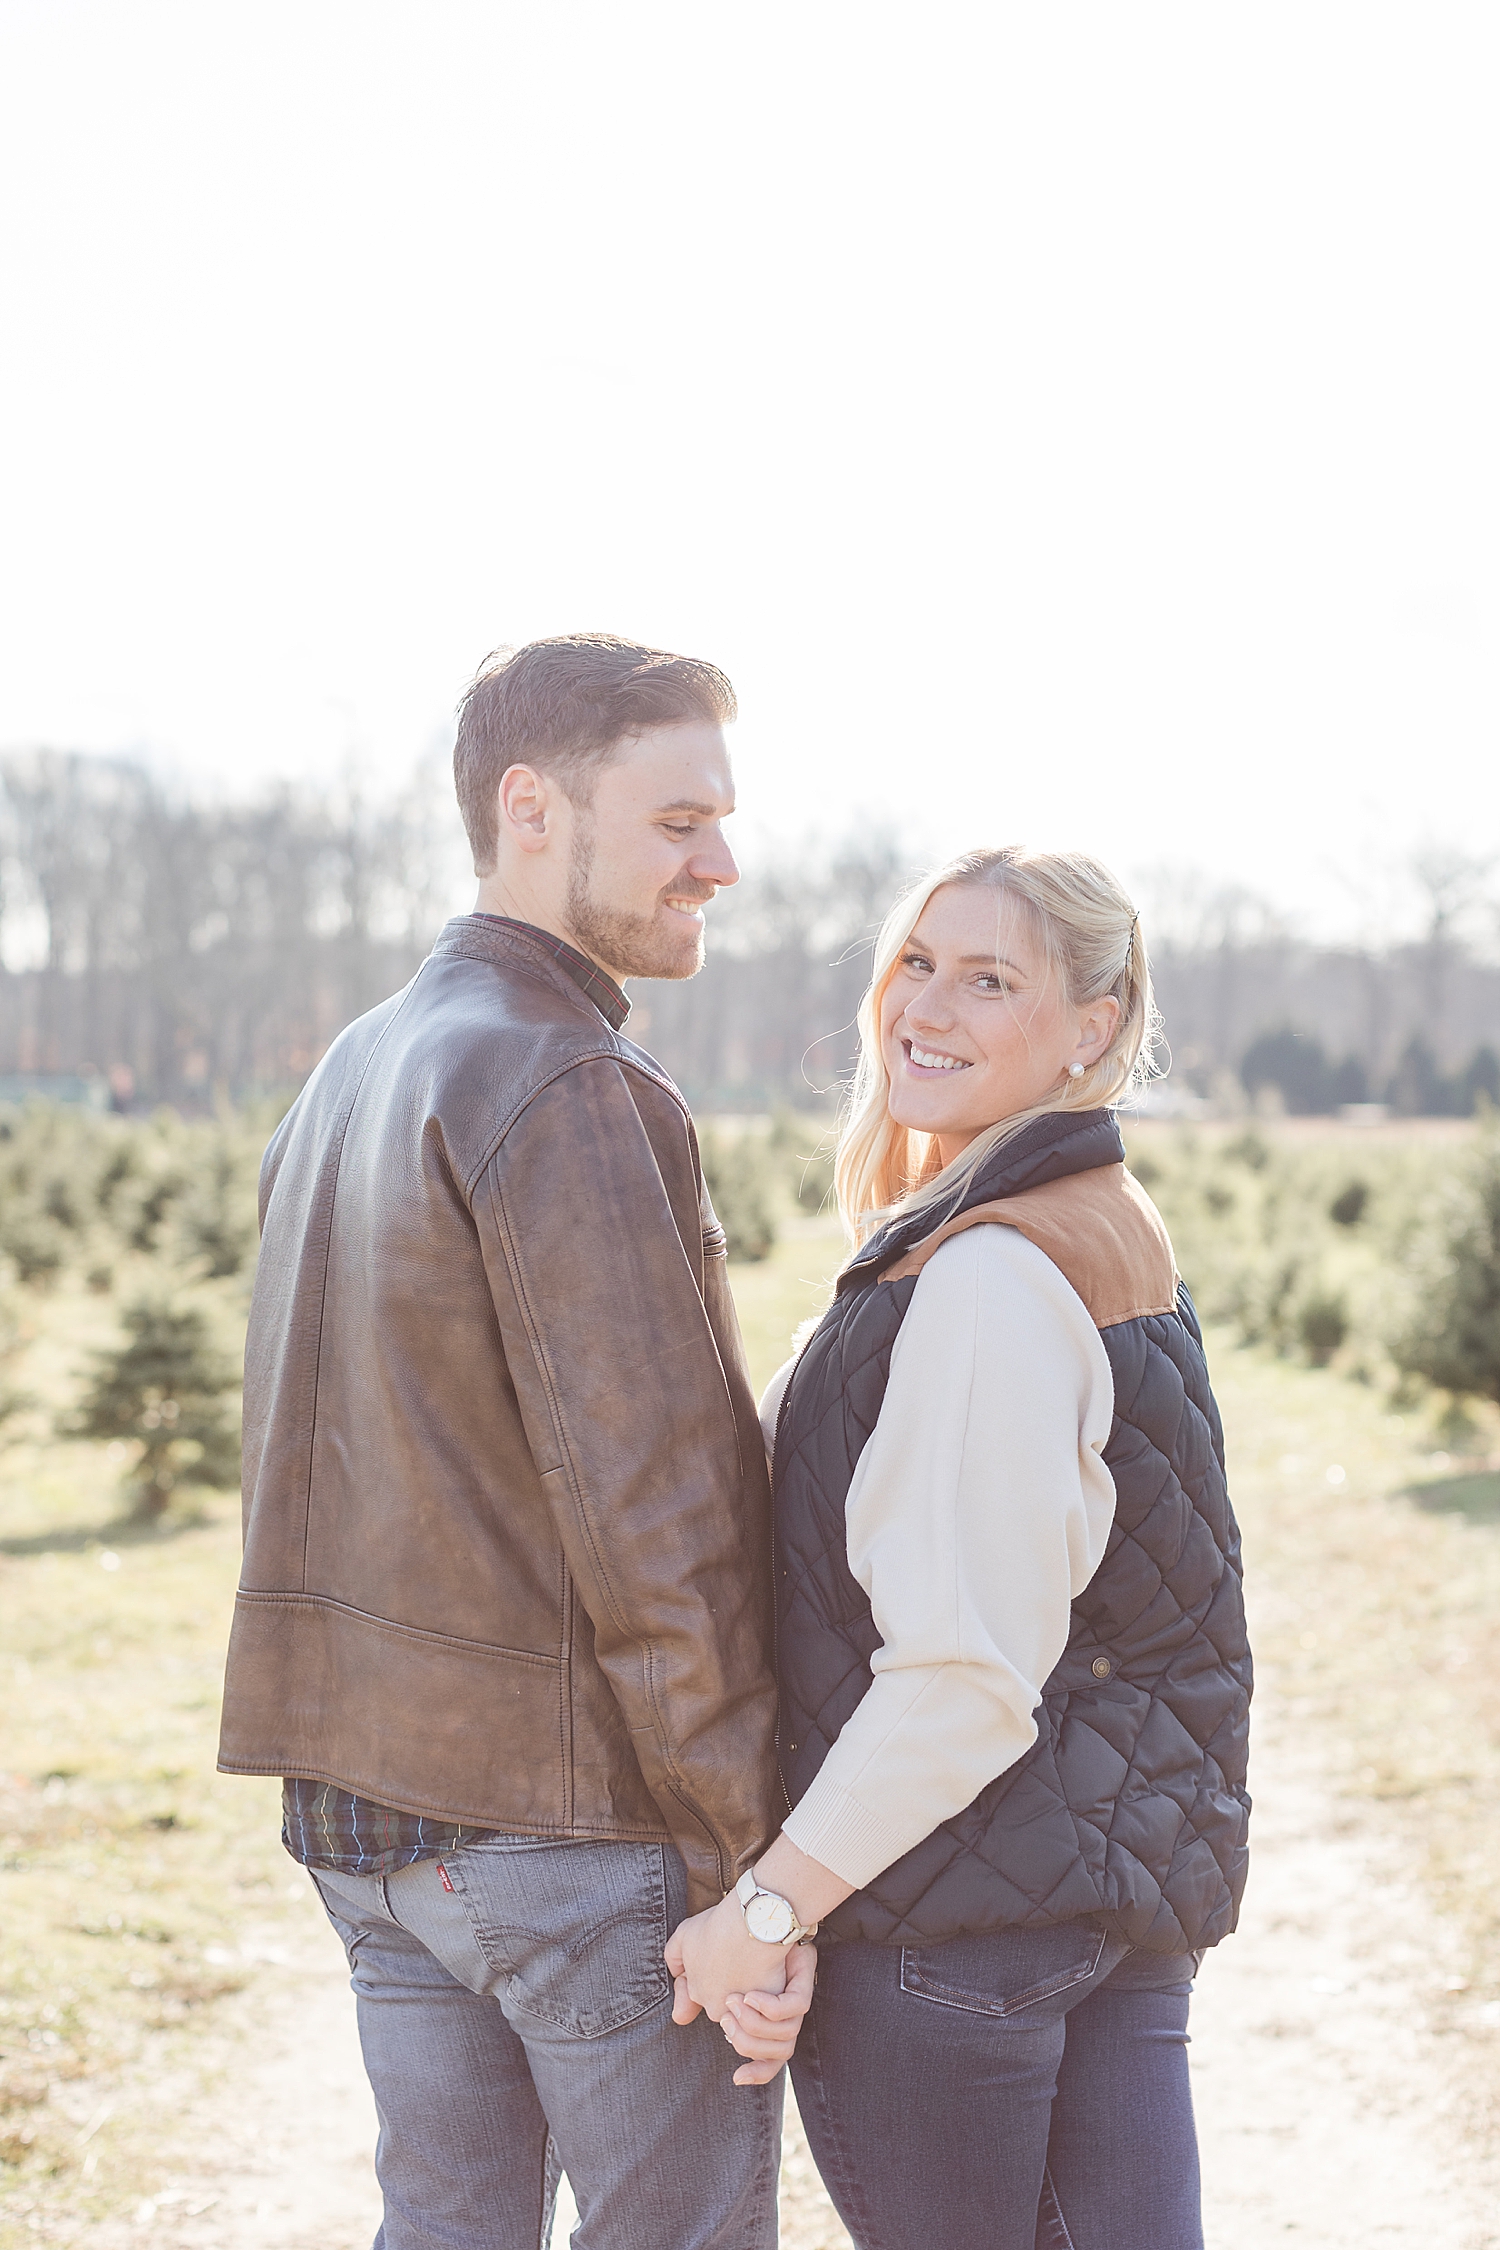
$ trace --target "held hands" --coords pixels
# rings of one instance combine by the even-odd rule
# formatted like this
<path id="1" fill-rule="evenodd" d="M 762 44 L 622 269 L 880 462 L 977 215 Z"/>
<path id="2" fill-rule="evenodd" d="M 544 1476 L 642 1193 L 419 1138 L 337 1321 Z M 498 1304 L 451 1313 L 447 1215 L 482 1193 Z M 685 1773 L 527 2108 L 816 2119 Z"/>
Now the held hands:
<path id="1" fill-rule="evenodd" d="M 725 2037 L 739 2055 L 749 2058 L 733 2076 L 736 2085 L 765 2084 L 791 2059 L 804 2017 L 812 2002 L 816 1971 L 816 1949 L 809 1940 L 792 1946 L 787 1957 L 785 1987 L 779 1997 L 759 1992 L 728 1995 L 722 2022 Z"/>
<path id="2" fill-rule="evenodd" d="M 751 1937 L 738 1901 L 732 1894 L 715 1907 L 682 1922 L 665 1948 L 665 1959 L 675 1981 L 674 2022 L 687 2025 L 702 2011 L 723 2027 L 725 2038 L 746 2061 L 734 2074 L 735 2085 L 765 2085 L 791 2057 L 802 2020 L 812 2001 L 817 1953 L 809 1943 L 784 1950 Z"/>

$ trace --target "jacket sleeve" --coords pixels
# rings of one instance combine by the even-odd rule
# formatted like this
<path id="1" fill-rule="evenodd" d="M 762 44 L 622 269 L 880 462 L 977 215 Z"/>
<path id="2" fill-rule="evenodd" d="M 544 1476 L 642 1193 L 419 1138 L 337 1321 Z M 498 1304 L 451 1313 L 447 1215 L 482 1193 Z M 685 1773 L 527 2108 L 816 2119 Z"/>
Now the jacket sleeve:
<path id="1" fill-rule="evenodd" d="M 591 1058 L 542 1089 L 512 1126 L 473 1190 L 473 1206 L 508 1364 L 569 1569 L 593 1626 L 596 1656 L 627 1723 L 644 1778 L 686 1863 L 694 1909 L 720 1898 L 775 1834 L 775 1692 L 771 1666 L 769 1500 L 758 1446 L 744 1459 L 731 1390 L 704 1302 L 702 1225 L 691 1130 L 678 1104 L 644 1074 L 609 1058 Z"/>

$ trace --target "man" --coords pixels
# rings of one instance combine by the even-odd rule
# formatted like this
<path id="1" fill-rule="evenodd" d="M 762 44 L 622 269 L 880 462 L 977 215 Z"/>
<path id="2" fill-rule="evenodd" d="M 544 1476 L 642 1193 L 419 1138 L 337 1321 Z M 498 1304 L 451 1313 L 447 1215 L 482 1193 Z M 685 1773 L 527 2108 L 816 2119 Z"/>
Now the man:
<path id="1" fill-rule="evenodd" d="M 774 2241 L 781 2065 L 811 1993 L 811 1964 L 757 1899 L 779 1943 L 746 1939 L 729 1981 L 765 1994 L 739 2070 L 716 2029 L 725 1993 L 674 1991 L 662 1952 L 676 1923 L 733 1889 L 777 1829 L 767 1484 L 762 1446 L 715 1222 L 682 1097 L 623 1032 L 626 977 L 685 978 L 702 965 L 703 905 L 739 873 L 721 830 L 734 801 L 723 731 L 736 709 L 716 667 L 599 635 L 544 641 L 487 662 L 462 704 L 454 770 L 480 882 L 476 912 L 449 922 L 412 984 L 336 1039 L 271 1143 L 261 1176 L 262 1250 L 248 1337 L 245 1403 L 246 1552 L 227 1671 L 221 1769 L 283 1775 L 287 1848 L 308 1867 L 349 1954 L 379 2124 L 384 2250 L 535 2250 L 547 2241 L 559 2160 L 571 2177 L 590 2250 L 755 2250 Z"/>

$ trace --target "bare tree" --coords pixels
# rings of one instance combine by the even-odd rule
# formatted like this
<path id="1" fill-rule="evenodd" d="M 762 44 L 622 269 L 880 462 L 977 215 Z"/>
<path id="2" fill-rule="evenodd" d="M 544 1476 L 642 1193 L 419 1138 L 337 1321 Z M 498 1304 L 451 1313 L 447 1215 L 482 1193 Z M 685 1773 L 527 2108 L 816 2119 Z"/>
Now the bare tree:
<path id="1" fill-rule="evenodd" d="M 135 762 L 39 750 L 0 763 L 0 969 L 0 1071 L 113 1071 L 145 1100 L 207 1107 L 219 1089 L 238 1095 L 298 1085 L 341 1025 L 399 987 L 421 962 L 443 917 L 468 888 L 448 776 L 431 759 L 398 796 L 376 801 L 351 784 L 334 793 L 282 787 L 249 804 L 191 802 Z M 1398 1089 L 1400 1099 L 1462 1103 L 1493 1074 L 1477 1049 L 1500 1046 L 1500 965 L 1477 945 L 1493 862 L 1428 851 L 1413 864 L 1426 904 L 1424 936 L 1409 944 L 1309 945 L 1252 894 L 1165 869 L 1146 884 L 1146 915 L 1161 1003 L 1178 1076 L 1207 1091 L 1284 1031 L 1321 1047 L 1328 1101 Z M 854 1060 L 854 1017 L 880 917 L 913 870 L 890 831 L 868 829 L 751 852 L 745 880 L 715 903 L 708 967 L 689 983 L 635 986 L 632 1029 L 701 1104 L 736 1107 L 827 1102 Z"/>

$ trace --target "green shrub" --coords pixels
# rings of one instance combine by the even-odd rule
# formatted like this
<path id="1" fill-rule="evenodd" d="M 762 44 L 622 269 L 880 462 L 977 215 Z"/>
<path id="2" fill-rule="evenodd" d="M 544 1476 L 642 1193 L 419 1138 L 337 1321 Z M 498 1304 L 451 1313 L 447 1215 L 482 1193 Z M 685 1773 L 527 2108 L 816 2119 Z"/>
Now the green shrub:
<path id="1" fill-rule="evenodd" d="M 59 1276 L 73 1256 L 90 1211 L 93 1154 L 92 1129 L 99 1121 L 85 1113 L 30 1103 L 23 1110 L 7 1112 L 0 1122 L 0 1251 L 19 1280 L 31 1286 L 43 1286 Z"/>
<path id="2" fill-rule="evenodd" d="M 0 1425 L 35 1402 L 30 1395 L 10 1382 L 7 1371 L 9 1364 L 22 1350 L 27 1340 L 26 1324 L 18 1309 L 16 1301 L 8 1294 L 0 1295 Z"/>
<path id="3" fill-rule="evenodd" d="M 1360 1173 L 1351 1179 L 1349 1144 L 1343 1137 L 1303 1142 L 1253 1129 L 1226 1136 L 1187 1129 L 1174 1135 L 1152 1133 L 1131 1145 L 1131 1167 L 1163 1210 L 1184 1277 L 1206 1319 L 1229 1325 L 1241 1339 L 1325 1366 L 1348 1345 L 1379 1360 L 1389 1336 L 1403 1321 L 1410 1277 L 1428 1218 L 1424 1215 L 1434 1166 L 1452 1164 L 1452 1155 L 1428 1142 L 1381 1143 L 1360 1148 Z"/>
<path id="4" fill-rule="evenodd" d="M 212 1278 L 237 1274 L 253 1262 L 256 1239 L 256 1181 L 267 1121 L 258 1114 L 186 1121 L 165 1110 L 150 1119 L 128 1120 L 76 1109 L 35 1104 L 0 1117 L 0 1254 L 18 1278 L 36 1287 L 75 1270 L 97 1288 L 121 1261 L 145 1257 L 194 1268 Z"/>
<path id="5" fill-rule="evenodd" d="M 215 1347 L 206 1315 L 196 1306 L 154 1297 L 140 1299 L 122 1314 L 127 1340 L 115 1350 L 95 1353 L 93 1378 L 77 1410 L 62 1421 L 65 1434 L 132 1445 L 136 1456 L 128 1480 L 140 1518 L 160 1516 L 180 1483 L 232 1487 L 239 1475 L 239 1440 L 224 1398 L 238 1387 L 238 1373 Z"/>
<path id="6" fill-rule="evenodd" d="M 1273 1152 L 1271 1144 L 1264 1134 L 1253 1128 L 1248 1128 L 1224 1144 L 1223 1154 L 1229 1162 L 1239 1164 L 1254 1172 L 1264 1171 L 1271 1164 Z"/>
<path id="7" fill-rule="evenodd" d="M 184 1261 L 199 1263 L 209 1278 L 231 1277 L 253 1264 L 257 1243 L 257 1185 L 260 1151 L 257 1138 L 249 1138 L 241 1128 L 197 1127 L 192 1161 L 172 1215 L 172 1247 Z"/>
<path id="8" fill-rule="evenodd" d="M 64 1230 L 42 1209 L 13 1195 L 0 1202 L 0 1254 L 8 1260 L 20 1282 L 35 1287 L 51 1282 L 62 1270 L 68 1257 L 69 1244 Z"/>
<path id="9" fill-rule="evenodd" d="M 1298 1335 L 1313 1365 L 1326 1366 L 1347 1339 L 1350 1327 L 1347 1301 L 1343 1292 L 1315 1289 L 1303 1300 L 1297 1315 Z"/>
<path id="10" fill-rule="evenodd" d="M 1355 1177 L 1342 1189 L 1329 1206 L 1329 1217 L 1340 1227 L 1351 1227 L 1359 1224 L 1365 1214 L 1370 1195 L 1369 1185 L 1363 1180 Z"/>
<path id="11" fill-rule="evenodd" d="M 743 1132 L 730 1136 L 708 1126 L 700 1133 L 700 1150 L 705 1180 L 716 1213 L 725 1230 L 730 1259 L 755 1262 L 767 1257 L 777 1238 L 773 1204 L 773 1173 L 768 1143 L 759 1135 Z"/>
<path id="12" fill-rule="evenodd" d="M 1458 1397 L 1481 1397 L 1500 1402 L 1500 1128 L 1489 1124 L 1460 1176 L 1447 1187 L 1436 1222 L 1419 1246 L 1417 1282 L 1411 1316 L 1394 1341 L 1393 1355 L 1399 1367 Z"/>
<path id="13" fill-rule="evenodd" d="M 785 1108 L 774 1113 L 769 1138 L 770 1152 L 780 1161 L 790 1192 L 803 1210 L 816 1215 L 833 1207 L 834 1187 L 833 1130 L 827 1117 L 805 1117 Z"/>

